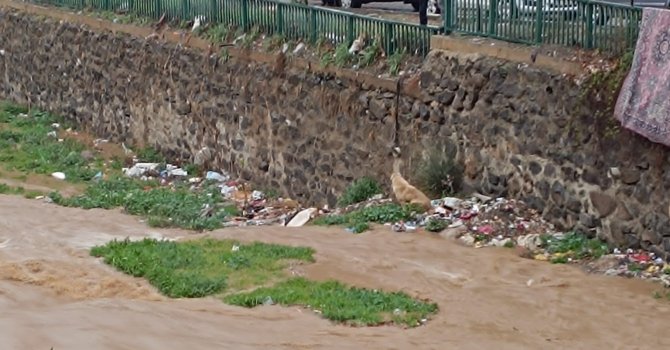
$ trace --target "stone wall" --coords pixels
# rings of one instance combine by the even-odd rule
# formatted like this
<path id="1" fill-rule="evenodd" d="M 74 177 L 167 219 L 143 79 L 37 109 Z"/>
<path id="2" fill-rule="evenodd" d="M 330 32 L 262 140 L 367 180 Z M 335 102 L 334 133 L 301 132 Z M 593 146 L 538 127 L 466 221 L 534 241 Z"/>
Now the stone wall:
<path id="1" fill-rule="evenodd" d="M 640 246 L 658 253 L 670 252 L 669 202 L 664 194 L 670 185 L 666 149 L 625 131 L 614 131 L 583 102 L 581 90 L 571 78 L 494 59 L 434 51 L 424 63 L 423 72 L 404 81 L 400 104 L 398 129 L 394 120 L 395 92 L 390 89 L 373 89 L 369 83 L 330 76 L 314 68 L 282 59 L 255 59 L 253 55 L 240 54 L 226 61 L 196 50 L 120 33 L 88 30 L 78 25 L 3 9 L 0 15 L 0 97 L 56 112 L 68 117 L 99 136 L 136 145 L 154 145 L 171 156 L 202 160 L 208 167 L 226 170 L 262 185 L 277 188 L 300 201 L 331 204 L 352 179 L 371 174 L 388 186 L 392 163 L 391 150 L 396 134 L 405 160 L 402 170 L 408 176 L 426 148 L 441 144 L 455 146 L 464 165 L 468 189 L 495 196 L 507 196 L 525 200 L 561 229 L 576 228 L 593 232 L 625 246 Z"/>

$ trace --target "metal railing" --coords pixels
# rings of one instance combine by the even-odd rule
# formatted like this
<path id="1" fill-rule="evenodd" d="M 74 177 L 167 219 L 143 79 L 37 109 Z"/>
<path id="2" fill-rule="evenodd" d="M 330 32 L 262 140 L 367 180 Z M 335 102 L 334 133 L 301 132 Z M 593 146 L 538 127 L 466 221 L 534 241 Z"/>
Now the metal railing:
<path id="1" fill-rule="evenodd" d="M 441 31 L 440 27 L 419 25 L 369 17 L 342 11 L 272 0 L 28 0 L 35 3 L 62 6 L 79 10 L 88 8 L 103 11 L 122 11 L 126 13 L 158 20 L 164 13 L 168 20 L 192 20 L 201 15 L 205 22 L 233 26 L 248 32 L 254 28 L 263 33 L 270 35 L 279 35 L 288 39 L 301 40 L 315 44 L 321 39 L 329 40 L 335 45 L 344 44 L 351 45 L 356 38 L 365 33 L 368 38 L 378 41 L 387 55 L 402 51 L 410 55 L 426 56 L 430 49 L 430 36 Z"/>
<path id="2" fill-rule="evenodd" d="M 509 41 L 530 44 L 544 44 L 582 47 L 588 49 L 596 49 L 613 54 L 618 54 L 635 47 L 642 15 L 641 8 L 624 5 L 586 0 L 444 0 L 443 4 L 445 32 L 459 32 Z"/>

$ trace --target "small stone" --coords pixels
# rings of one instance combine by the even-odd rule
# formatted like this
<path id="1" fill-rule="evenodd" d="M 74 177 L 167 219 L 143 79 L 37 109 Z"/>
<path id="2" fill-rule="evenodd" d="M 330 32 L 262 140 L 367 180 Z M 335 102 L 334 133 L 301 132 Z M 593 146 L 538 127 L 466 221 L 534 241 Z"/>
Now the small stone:
<path id="1" fill-rule="evenodd" d="M 94 155 L 90 150 L 85 150 L 80 153 L 80 156 L 87 161 L 89 161 L 93 160 L 95 156 Z"/>
<path id="2" fill-rule="evenodd" d="M 459 239 L 459 241 L 466 245 L 471 246 L 473 246 L 475 242 L 475 238 L 473 235 L 469 234 L 463 234 Z"/>
<path id="3" fill-rule="evenodd" d="M 611 176 L 615 178 L 619 177 L 621 174 L 621 173 L 620 169 L 616 167 L 611 167 L 609 171 Z"/>
<path id="4" fill-rule="evenodd" d="M 611 196 L 604 193 L 595 191 L 591 191 L 589 195 L 592 203 L 594 207 L 599 214 L 601 218 L 609 215 L 613 213 L 617 206 L 616 200 Z"/>
<path id="5" fill-rule="evenodd" d="M 621 181 L 626 184 L 631 185 L 635 184 L 640 181 L 640 171 L 639 171 L 635 169 L 625 169 L 621 171 Z"/>

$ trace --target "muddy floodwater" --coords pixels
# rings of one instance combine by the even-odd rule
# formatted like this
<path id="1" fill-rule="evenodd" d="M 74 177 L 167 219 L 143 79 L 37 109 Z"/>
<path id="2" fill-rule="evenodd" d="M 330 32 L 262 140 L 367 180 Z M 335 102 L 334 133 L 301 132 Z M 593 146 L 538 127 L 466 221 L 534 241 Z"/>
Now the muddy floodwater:
<path id="1" fill-rule="evenodd" d="M 302 266 L 298 273 L 320 280 L 333 278 L 362 287 L 404 291 L 413 296 L 430 298 L 439 304 L 440 312 L 424 326 L 407 330 L 392 326 L 360 328 L 335 325 L 307 310 L 293 307 L 267 306 L 251 309 L 229 306 L 214 298 L 171 300 L 161 296 L 146 281 L 121 274 L 88 255 L 87 249 L 117 237 L 199 237 L 186 231 L 149 228 L 137 218 L 115 211 L 71 209 L 21 197 L 0 195 L 0 348 L 9 350 L 36 349 L 188 349 L 527 349 L 669 349 L 667 330 L 670 319 L 670 301 L 653 299 L 652 294 L 659 286 L 644 281 L 584 274 L 576 268 L 519 258 L 509 249 L 473 249 L 424 233 L 394 233 L 383 227 L 358 235 L 349 234 L 343 228 L 244 228 L 217 230 L 208 236 L 312 246 L 317 251 L 315 264 Z"/>

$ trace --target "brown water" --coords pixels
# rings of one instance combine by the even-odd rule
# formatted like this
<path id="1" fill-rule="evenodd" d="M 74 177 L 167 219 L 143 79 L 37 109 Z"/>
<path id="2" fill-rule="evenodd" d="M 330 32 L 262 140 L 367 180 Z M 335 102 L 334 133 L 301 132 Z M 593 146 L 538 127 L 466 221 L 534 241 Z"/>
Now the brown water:
<path id="1" fill-rule="evenodd" d="M 306 310 L 294 307 L 271 306 L 249 309 L 229 306 L 213 298 L 186 300 L 166 300 L 144 281 L 123 275 L 89 256 L 86 249 L 114 238 L 150 236 L 179 237 L 188 235 L 185 231 L 148 228 L 136 218 L 115 211 L 71 209 L 15 196 L 0 196 L 0 339 L 3 349 L 187 349 L 457 349 L 654 349 L 670 349 L 670 339 L 665 336 L 670 315 L 670 303 L 652 298 L 652 291 L 659 287 L 645 281 L 587 275 L 575 268 L 522 259 L 505 249 L 472 249 L 426 234 L 398 234 L 384 228 L 360 235 L 349 234 L 340 228 L 244 228 L 215 231 L 211 236 L 311 246 L 317 250 L 317 263 L 301 267 L 308 277 L 318 279 L 334 278 L 360 286 L 405 291 L 415 296 L 431 298 L 439 304 L 441 312 L 425 326 L 408 330 L 392 327 L 353 328 L 335 325 Z"/>

